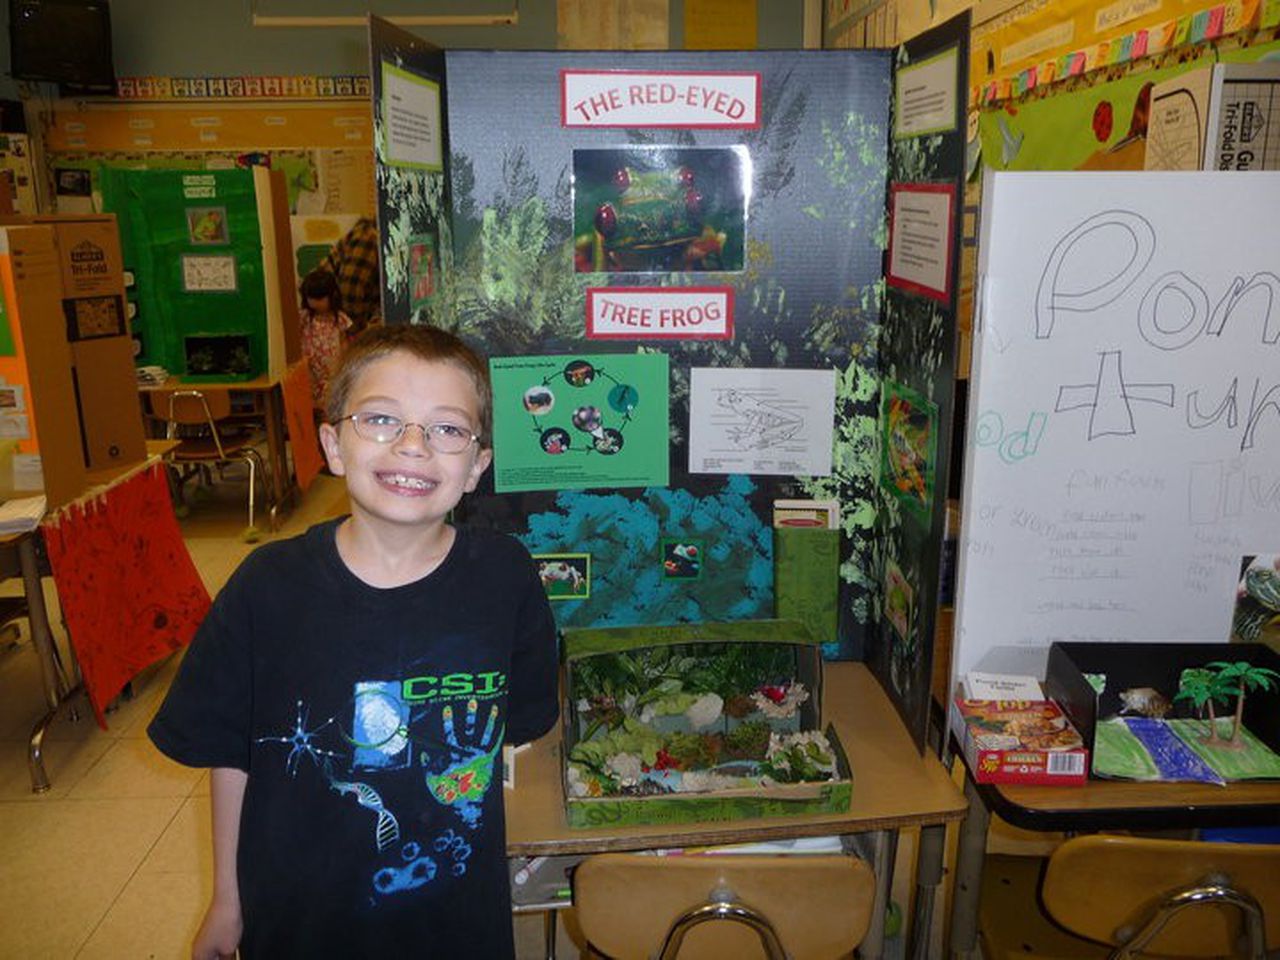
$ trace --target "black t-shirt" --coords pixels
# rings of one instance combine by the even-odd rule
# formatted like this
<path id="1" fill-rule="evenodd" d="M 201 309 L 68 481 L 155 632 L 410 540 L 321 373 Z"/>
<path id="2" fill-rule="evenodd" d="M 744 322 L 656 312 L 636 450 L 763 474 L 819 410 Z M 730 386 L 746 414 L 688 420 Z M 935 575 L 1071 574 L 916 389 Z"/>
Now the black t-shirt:
<path id="1" fill-rule="evenodd" d="M 550 729 L 557 715 L 555 634 L 552 615 L 528 554 L 517 541 L 502 535 L 459 529 L 450 554 L 434 572 L 413 584 L 387 589 L 371 587 L 349 572 L 337 552 L 334 520 L 255 551 L 229 580 L 200 629 L 148 734 L 164 753 L 183 764 L 248 770 L 236 865 L 246 927 L 241 948 L 244 957 L 505 957 L 513 954 L 501 781 L 500 745 L 533 739 Z"/>

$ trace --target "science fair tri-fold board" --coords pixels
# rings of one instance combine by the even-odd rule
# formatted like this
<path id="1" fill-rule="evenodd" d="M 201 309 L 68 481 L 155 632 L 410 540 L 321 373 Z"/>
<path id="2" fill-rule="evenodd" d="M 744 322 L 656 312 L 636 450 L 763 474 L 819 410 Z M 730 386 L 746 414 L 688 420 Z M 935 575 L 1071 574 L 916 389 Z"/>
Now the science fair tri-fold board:
<path id="1" fill-rule="evenodd" d="M 924 739 L 937 562 L 945 486 L 945 446 L 953 374 L 955 206 L 961 162 L 951 163 L 950 138 L 959 138 L 965 29 L 945 36 L 936 60 L 908 51 L 787 51 L 642 53 L 439 51 L 377 20 L 371 29 L 385 309 L 390 322 L 428 322 L 454 329 L 489 355 L 494 384 L 494 467 L 459 510 L 459 520 L 512 532 L 534 553 L 562 628 L 798 617 L 822 636 L 827 657 L 870 659 L 919 740 Z M 913 669 L 890 677 L 890 631 L 908 640 Z M 775 577 L 776 552 L 814 572 L 806 577 Z M 773 509 L 781 498 L 839 503 L 791 514 Z M 898 603 L 892 623 L 885 616 L 885 569 L 892 564 Z M 895 66 L 926 65 L 902 88 Z M 887 369 L 896 402 L 883 414 Z M 888 261 L 890 189 L 897 198 Z"/>

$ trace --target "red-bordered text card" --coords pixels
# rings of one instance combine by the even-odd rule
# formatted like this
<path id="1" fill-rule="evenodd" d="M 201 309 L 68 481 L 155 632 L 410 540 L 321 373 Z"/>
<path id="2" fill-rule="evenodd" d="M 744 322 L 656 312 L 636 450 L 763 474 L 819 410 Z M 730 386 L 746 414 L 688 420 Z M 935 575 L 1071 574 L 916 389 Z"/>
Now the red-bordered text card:
<path id="1" fill-rule="evenodd" d="M 760 73 L 624 71 L 587 71 L 561 70 L 561 122 L 564 127 L 635 128 L 647 127 L 752 129 L 760 126 L 761 80 Z"/>
<path id="2" fill-rule="evenodd" d="M 590 339 L 641 339 L 728 340 L 733 338 L 734 290 L 730 287 L 618 287 L 614 288 L 588 288 L 586 302 L 586 336 Z"/>
<path id="3" fill-rule="evenodd" d="M 952 260 L 954 256 L 954 235 L 956 192 L 954 184 L 919 183 L 909 184 L 899 183 L 890 185 L 890 225 L 886 280 L 889 285 L 948 303 L 951 299 Z"/>

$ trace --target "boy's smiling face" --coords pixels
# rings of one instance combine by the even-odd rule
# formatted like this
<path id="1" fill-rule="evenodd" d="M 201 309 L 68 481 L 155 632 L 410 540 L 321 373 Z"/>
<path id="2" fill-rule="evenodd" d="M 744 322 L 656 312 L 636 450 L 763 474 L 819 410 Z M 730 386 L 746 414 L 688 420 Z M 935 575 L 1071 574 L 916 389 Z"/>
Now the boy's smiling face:
<path id="1" fill-rule="evenodd" d="M 355 379 L 344 414 L 375 412 L 395 416 L 407 424 L 402 435 L 391 444 L 360 438 L 351 420 L 320 426 L 320 437 L 331 471 L 346 479 L 354 519 L 364 523 L 431 527 L 439 525 L 467 491 L 472 491 L 492 458 L 492 451 L 474 442 L 459 454 L 445 454 L 431 450 L 418 424 L 449 423 L 474 433 L 479 431 L 479 403 L 474 383 L 468 374 L 450 362 L 426 361 L 401 350 L 371 362 Z"/>

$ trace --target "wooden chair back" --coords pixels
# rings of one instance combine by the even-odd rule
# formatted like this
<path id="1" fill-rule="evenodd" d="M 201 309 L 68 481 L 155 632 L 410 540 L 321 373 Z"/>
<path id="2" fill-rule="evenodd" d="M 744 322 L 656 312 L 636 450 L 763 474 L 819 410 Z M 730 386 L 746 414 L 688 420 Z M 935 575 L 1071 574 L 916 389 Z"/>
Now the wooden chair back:
<path id="1" fill-rule="evenodd" d="M 870 923 L 875 888 L 874 873 L 864 861 L 844 855 L 692 855 L 660 856 L 610 853 L 586 858 L 573 877 L 573 904 L 581 930 L 593 948 L 617 960 L 646 960 L 660 955 L 672 928 L 683 916 L 715 902 L 743 905 L 770 926 L 789 957 L 818 959 L 848 957 L 864 937 Z M 746 920 L 715 919 L 689 928 L 678 951 L 681 960 L 740 959 L 770 956 L 761 937 Z"/>
<path id="2" fill-rule="evenodd" d="M 1280 948 L 1280 846 L 1170 840 L 1091 834 L 1070 839 L 1055 850 L 1048 862 L 1041 893 L 1045 909 L 1054 920 L 1075 934 L 1118 947 L 1135 939 L 1163 907 L 1176 907 L 1156 937 L 1145 944 L 1143 956 L 1194 957 L 1237 955 L 1237 945 L 1248 932 L 1249 900 L 1261 906 L 1261 922 L 1269 949 Z M 1189 894 L 1212 887 L 1222 891 L 1216 896 Z"/>

